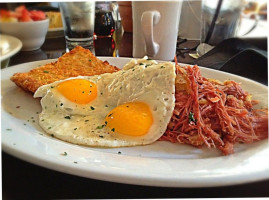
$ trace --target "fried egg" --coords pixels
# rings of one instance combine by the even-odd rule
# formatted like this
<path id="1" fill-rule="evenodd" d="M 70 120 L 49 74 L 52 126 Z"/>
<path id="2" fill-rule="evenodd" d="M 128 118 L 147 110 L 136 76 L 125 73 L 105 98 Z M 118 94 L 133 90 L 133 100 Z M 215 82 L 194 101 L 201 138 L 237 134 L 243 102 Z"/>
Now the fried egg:
<path id="1" fill-rule="evenodd" d="M 144 59 L 138 62 L 133 60 L 124 67 L 123 70 L 117 72 L 85 77 L 85 76 L 75 77 L 59 81 L 46 85 L 40 87 L 34 95 L 35 98 L 42 97 L 41 101 L 42 111 L 39 116 L 39 125 L 50 135 L 70 143 L 89 146 L 110 147 L 117 147 L 143 145 L 152 143 L 161 137 L 165 131 L 172 115 L 175 104 L 175 64 L 170 62 L 156 64 L 155 62 Z"/>

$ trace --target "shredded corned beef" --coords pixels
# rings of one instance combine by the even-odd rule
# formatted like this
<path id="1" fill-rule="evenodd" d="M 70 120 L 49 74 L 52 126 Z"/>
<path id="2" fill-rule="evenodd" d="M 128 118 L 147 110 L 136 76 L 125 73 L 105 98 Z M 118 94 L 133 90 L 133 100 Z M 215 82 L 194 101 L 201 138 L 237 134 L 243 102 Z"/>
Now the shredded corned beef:
<path id="1" fill-rule="evenodd" d="M 248 93 L 243 90 L 239 84 L 233 81 L 227 81 L 222 83 L 211 81 L 201 76 L 198 66 L 189 67 L 184 67 L 186 79 L 187 89 L 176 91 L 175 96 L 176 99 L 174 112 L 167 129 L 165 133 L 160 139 L 161 140 L 169 141 L 175 143 L 189 144 L 198 147 L 205 145 L 209 147 L 219 148 L 225 156 L 234 153 L 234 144 L 238 142 L 249 143 L 268 138 L 268 109 L 253 110 L 253 105 L 257 104 L 257 101 L 251 101 Z M 183 70 L 179 70 L 180 66 L 177 66 L 177 73 L 181 73 Z"/>

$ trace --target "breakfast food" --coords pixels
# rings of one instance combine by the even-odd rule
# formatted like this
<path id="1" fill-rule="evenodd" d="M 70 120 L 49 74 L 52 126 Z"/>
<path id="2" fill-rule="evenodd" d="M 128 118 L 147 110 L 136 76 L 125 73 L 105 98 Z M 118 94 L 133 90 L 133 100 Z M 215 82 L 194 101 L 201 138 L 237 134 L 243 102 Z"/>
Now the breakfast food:
<path id="1" fill-rule="evenodd" d="M 251 99 L 251 95 L 242 89 L 239 83 L 230 80 L 222 82 L 212 79 L 208 79 L 202 76 L 198 66 L 189 67 L 183 67 L 177 66 L 178 76 L 176 80 L 175 107 L 173 115 L 165 133 L 160 139 L 176 143 L 190 144 L 196 147 L 200 147 L 205 145 L 208 147 L 218 148 L 224 155 L 228 155 L 234 153 L 234 143 L 250 143 L 268 138 L 268 109 L 254 109 L 253 105 L 257 105 L 257 101 Z"/>
<path id="2" fill-rule="evenodd" d="M 202 76 L 198 66 L 180 66 L 171 62 L 159 63 L 146 57 L 142 59 L 133 59 L 123 67 L 121 71 L 117 68 L 99 60 L 82 47 L 78 47 L 59 58 L 57 62 L 48 64 L 25 73 L 17 73 L 10 79 L 27 91 L 35 92 L 34 97 L 41 97 L 42 112 L 39 117 L 40 126 L 50 135 L 71 143 L 82 145 L 102 147 L 115 147 L 145 145 L 159 140 L 191 145 L 197 147 L 218 148 L 224 156 L 234 153 L 234 144 L 239 143 L 251 143 L 268 138 L 268 108 L 259 109 L 253 108 L 258 102 L 252 99 L 251 95 L 242 89 L 239 83 L 230 80 L 222 82 L 214 79 L 209 79 Z"/>
<path id="3" fill-rule="evenodd" d="M 27 10 L 27 8 L 23 5 L 18 7 L 13 11 L 11 11 L 3 9 L 0 10 L 0 21 L 3 22 L 23 22 L 38 21 L 46 19 L 46 16 L 44 12 L 43 11 L 35 10 Z"/>
<path id="4" fill-rule="evenodd" d="M 49 19 L 50 20 L 49 27 L 50 28 L 59 28 L 63 27 L 62 18 L 61 19 L 61 14 L 60 12 L 52 11 L 48 11 L 50 12 L 45 12 L 45 13 Z"/>
<path id="5" fill-rule="evenodd" d="M 78 46 L 69 52 L 60 57 L 57 62 L 51 63 L 45 65 L 31 70 L 31 71 L 23 73 L 16 73 L 10 78 L 16 85 L 20 87 L 24 90 L 33 93 L 41 86 L 60 80 L 65 79 L 70 77 L 83 76 L 89 76 L 106 73 L 110 73 L 115 72 L 119 70 L 117 67 L 111 66 L 108 62 L 104 62 L 95 57 L 89 50 Z"/>
<path id="6" fill-rule="evenodd" d="M 35 92 L 34 97 L 42 97 L 41 101 L 42 111 L 39 117 L 40 126 L 49 134 L 62 140 L 76 144 L 103 147 L 115 147 L 143 145 L 152 143 L 161 137 L 165 131 L 174 110 L 175 94 L 175 64 L 170 62 L 158 64 L 149 61 L 146 63 L 142 63 L 130 65 L 122 70 L 114 73 L 110 73 L 92 76 L 81 76 L 67 79 L 42 86 Z"/>

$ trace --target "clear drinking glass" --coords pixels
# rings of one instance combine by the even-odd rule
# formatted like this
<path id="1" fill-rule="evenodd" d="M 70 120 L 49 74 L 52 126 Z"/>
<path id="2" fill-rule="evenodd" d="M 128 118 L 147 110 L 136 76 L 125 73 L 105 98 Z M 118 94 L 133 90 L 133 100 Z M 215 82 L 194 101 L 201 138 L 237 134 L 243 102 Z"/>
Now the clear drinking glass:
<path id="1" fill-rule="evenodd" d="M 95 1 L 88 1 L 84 2 L 60 2 L 60 9 L 61 11 L 64 28 L 66 43 L 66 47 L 70 50 L 79 45 L 85 48 L 92 50 L 94 49 L 93 42 L 94 29 L 95 15 Z"/>

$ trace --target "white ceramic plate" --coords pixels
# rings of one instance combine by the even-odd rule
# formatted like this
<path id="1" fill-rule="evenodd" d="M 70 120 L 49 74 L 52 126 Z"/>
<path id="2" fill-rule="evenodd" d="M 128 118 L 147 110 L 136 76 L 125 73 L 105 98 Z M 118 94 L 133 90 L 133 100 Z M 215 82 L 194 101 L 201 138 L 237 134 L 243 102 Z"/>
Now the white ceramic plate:
<path id="1" fill-rule="evenodd" d="M 222 156 L 218 151 L 211 149 L 198 149 L 190 146 L 177 144 L 172 144 L 168 142 L 157 142 L 151 145 L 125 148 L 95 148 L 78 146 L 61 141 L 46 135 L 37 122 L 38 118 L 38 114 L 41 110 L 39 99 L 33 99 L 32 95 L 23 91 L 8 79 L 14 72 L 23 72 L 28 71 L 33 68 L 55 60 L 42 61 L 27 63 L 15 66 L 2 70 L 2 147 L 4 151 L 23 160 L 51 169 L 70 174 L 107 181 L 143 185 L 173 187 L 205 187 L 237 184 L 251 182 L 269 178 L 269 164 L 268 159 L 269 153 L 268 142 L 267 140 L 248 145 L 237 145 L 235 154 L 228 156 Z M 230 74 L 204 68 L 200 68 L 204 76 L 216 78 L 221 80 L 232 79 L 242 83 L 244 88 L 251 92 L 255 98 L 261 100 L 264 106 L 267 102 L 267 87 L 250 80 Z M 101 58 L 107 60 L 112 64 L 120 67 L 129 61 L 129 58 Z"/>
<path id="2" fill-rule="evenodd" d="M 19 52 L 22 47 L 22 42 L 17 38 L 12 36 L 6 35 L 0 35 L 0 61 L 3 61 L 11 57 L 17 53 L 18 52 Z"/>

